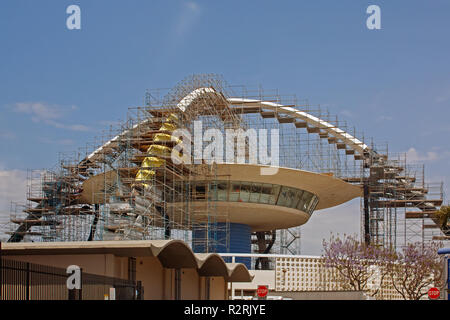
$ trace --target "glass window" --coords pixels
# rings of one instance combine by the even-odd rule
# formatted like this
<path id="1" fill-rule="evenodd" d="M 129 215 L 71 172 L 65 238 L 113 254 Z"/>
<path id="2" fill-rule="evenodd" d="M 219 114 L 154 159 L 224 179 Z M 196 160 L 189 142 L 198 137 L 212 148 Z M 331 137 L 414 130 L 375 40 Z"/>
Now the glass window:
<path id="1" fill-rule="evenodd" d="M 205 182 L 196 182 L 194 188 L 194 199 L 197 200 L 205 200 L 206 198 L 206 189 Z"/>
<path id="2" fill-rule="evenodd" d="M 261 193 L 262 185 L 261 183 L 253 183 L 251 188 L 251 192 L 249 201 L 252 202 L 257 203 L 260 201 L 260 197 Z"/>
<path id="3" fill-rule="evenodd" d="M 319 201 L 318 197 L 316 196 L 314 196 L 314 202 L 313 200 L 312 204 L 308 210 L 309 210 L 308 212 L 311 216 L 316 207 Z"/>
<path id="4" fill-rule="evenodd" d="M 234 201 L 232 202 L 239 201 L 240 191 L 240 182 L 234 181 L 232 182 L 231 183 L 231 188 L 229 196 L 229 201 Z"/>
<path id="5" fill-rule="evenodd" d="M 273 185 L 271 184 L 262 184 L 261 191 L 260 203 L 264 203 L 265 204 L 270 203 L 270 197 L 271 199 Z"/>
<path id="6" fill-rule="evenodd" d="M 283 190 L 283 188 L 281 188 L 280 195 L 278 197 L 277 205 L 282 206 L 286 203 L 286 190 Z"/>
<path id="7" fill-rule="evenodd" d="M 276 202 L 280 192 L 281 186 L 279 185 L 272 185 L 271 196 L 270 194 L 269 204 L 275 205 Z"/>
<path id="8" fill-rule="evenodd" d="M 218 183 L 217 181 L 215 182 L 211 182 L 208 187 L 208 193 L 209 199 L 211 199 L 213 201 L 217 201 L 218 191 L 217 187 Z"/>
<path id="9" fill-rule="evenodd" d="M 217 185 L 217 191 L 218 197 L 217 195 L 218 201 L 227 201 L 228 199 L 228 182 L 226 181 L 219 181 Z"/>
<path id="10" fill-rule="evenodd" d="M 304 191 L 301 200 L 298 204 L 296 208 L 305 212 L 307 212 L 307 207 L 313 196 L 312 194 L 306 191 Z"/>
<path id="11" fill-rule="evenodd" d="M 315 195 L 316 199 L 315 203 L 313 207 L 313 211 L 316 210 L 317 207 L 319 202 L 319 198 L 316 196 Z"/>
<path id="12" fill-rule="evenodd" d="M 295 208 L 299 200 L 298 199 L 298 189 L 293 188 L 289 188 L 289 190 L 290 202 L 286 205 L 290 208 Z"/>
<path id="13" fill-rule="evenodd" d="M 240 196 L 240 201 L 247 202 L 249 202 L 249 199 L 251 192 L 252 183 L 250 182 L 243 182 L 241 183 Z"/>
<path id="14" fill-rule="evenodd" d="M 303 194 L 305 191 L 298 189 L 296 191 L 296 199 L 294 205 L 293 204 L 292 208 L 298 208 L 299 203 L 301 203 Z"/>
<path id="15" fill-rule="evenodd" d="M 292 207 L 294 203 L 296 194 L 295 189 L 288 187 L 283 186 L 281 189 L 281 191 L 278 200 L 277 205 L 288 207 Z"/>
<path id="16" fill-rule="evenodd" d="M 311 199 L 307 204 L 307 211 L 305 212 L 310 213 L 310 211 L 315 200 L 315 196 L 313 194 L 311 198 Z"/>
<path id="17" fill-rule="evenodd" d="M 216 181 L 208 184 L 204 181 L 194 181 L 183 186 L 181 183 L 174 185 L 174 190 L 172 190 L 169 201 L 179 202 L 183 200 L 183 194 L 189 191 L 188 187 L 190 184 L 191 196 L 192 200 L 197 201 L 206 200 L 206 195 L 213 201 L 247 202 L 276 205 L 292 208 L 296 208 L 305 212 L 311 215 L 315 209 L 319 201 L 318 197 L 309 192 L 290 187 L 264 183 L 237 181 Z"/>

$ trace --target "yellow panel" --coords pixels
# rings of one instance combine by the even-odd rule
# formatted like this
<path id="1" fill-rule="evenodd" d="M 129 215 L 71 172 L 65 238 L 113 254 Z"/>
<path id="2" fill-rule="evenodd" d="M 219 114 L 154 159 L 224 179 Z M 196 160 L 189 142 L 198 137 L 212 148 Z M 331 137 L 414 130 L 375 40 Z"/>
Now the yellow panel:
<path id="1" fill-rule="evenodd" d="M 160 158 L 154 157 L 146 157 L 143 161 L 141 165 L 143 167 L 159 167 L 166 162 L 165 161 L 165 160 Z"/>
<path id="2" fill-rule="evenodd" d="M 147 153 L 150 153 L 156 156 L 146 157 L 144 159 L 141 164 L 141 167 L 148 168 L 155 167 L 159 167 L 165 163 L 165 160 L 158 157 L 157 156 L 167 156 L 171 156 L 172 149 L 170 147 L 153 144 L 147 149 Z M 167 118 L 165 123 L 160 127 L 160 130 L 173 131 L 177 129 L 178 117 L 174 114 L 170 114 Z M 143 181 L 147 180 L 152 177 L 156 173 L 152 170 L 144 169 L 140 169 L 136 176 L 136 181 Z M 154 141 L 171 141 L 172 137 L 170 134 L 160 133 L 154 136 Z M 182 143 L 180 139 L 176 138 L 175 140 L 177 144 Z M 144 185 L 147 187 L 150 185 L 146 184 Z M 179 157 L 181 155 L 178 153 Z"/>
<path id="3" fill-rule="evenodd" d="M 173 137 L 169 134 L 161 133 L 157 134 L 156 134 L 154 138 L 154 141 L 174 141 L 178 144 L 181 143 L 181 140 L 177 138 Z"/>
<path id="4" fill-rule="evenodd" d="M 166 122 L 167 123 L 165 123 L 161 126 L 160 130 L 173 131 L 177 129 L 176 125 Z"/>
<path id="5" fill-rule="evenodd" d="M 170 148 L 166 146 L 156 145 L 152 145 L 147 149 L 147 153 L 154 155 L 165 156 L 170 156 L 171 154 L 171 148 Z"/>
<path id="6" fill-rule="evenodd" d="M 178 121 L 179 120 L 177 115 L 175 114 L 170 114 L 166 121 L 170 122 L 177 123 Z"/>

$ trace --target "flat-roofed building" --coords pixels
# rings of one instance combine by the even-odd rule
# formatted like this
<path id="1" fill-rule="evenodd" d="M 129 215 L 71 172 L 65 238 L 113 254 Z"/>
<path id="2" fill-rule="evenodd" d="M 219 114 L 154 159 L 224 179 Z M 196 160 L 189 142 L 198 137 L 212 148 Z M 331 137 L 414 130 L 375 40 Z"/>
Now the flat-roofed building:
<path id="1" fill-rule="evenodd" d="M 228 282 L 252 281 L 252 277 L 243 263 L 227 263 L 218 255 L 214 253 L 206 254 L 196 254 L 183 242 L 179 240 L 147 240 L 145 241 L 103 241 L 81 242 L 6 243 L 2 245 L 2 258 L 4 259 L 62 268 L 66 268 L 71 265 L 79 266 L 86 273 L 122 279 L 140 281 L 143 288 L 143 299 L 188 299 L 192 300 L 203 299 L 228 299 Z"/>

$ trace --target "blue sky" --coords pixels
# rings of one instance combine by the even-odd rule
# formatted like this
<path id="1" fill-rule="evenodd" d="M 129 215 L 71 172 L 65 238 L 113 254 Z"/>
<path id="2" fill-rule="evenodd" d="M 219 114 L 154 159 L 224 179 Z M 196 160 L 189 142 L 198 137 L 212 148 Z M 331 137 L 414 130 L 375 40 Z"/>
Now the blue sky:
<path id="1" fill-rule="evenodd" d="M 191 73 L 221 73 L 230 84 L 259 85 L 268 89 L 279 89 L 282 94 L 293 94 L 326 107 L 379 143 L 389 142 L 391 152 L 408 152 L 411 160 L 420 160 L 426 164 L 426 173 L 431 181 L 445 181 L 447 191 L 450 184 L 449 164 L 450 68 L 449 14 L 450 2 L 446 1 L 246 1 L 41 1 L 5 0 L 0 2 L 0 180 L 0 209 L 6 211 L 11 197 L 17 200 L 23 199 L 23 179 L 26 168 L 51 168 L 57 161 L 58 152 L 69 152 L 83 146 L 108 127 L 109 123 L 125 118 L 128 107 L 142 104 L 145 88 L 169 88 Z M 75 3 L 81 7 L 81 30 L 67 30 L 66 25 L 66 7 Z M 367 30 L 365 10 L 372 3 L 381 7 L 381 30 Z M 359 211 L 350 214 L 348 207 L 336 209 L 342 211 L 342 232 L 359 231 Z M 313 243 L 305 238 L 306 253 L 317 253 L 321 240 L 313 239 Z M 322 224 L 312 219 L 304 232 L 313 234 Z"/>

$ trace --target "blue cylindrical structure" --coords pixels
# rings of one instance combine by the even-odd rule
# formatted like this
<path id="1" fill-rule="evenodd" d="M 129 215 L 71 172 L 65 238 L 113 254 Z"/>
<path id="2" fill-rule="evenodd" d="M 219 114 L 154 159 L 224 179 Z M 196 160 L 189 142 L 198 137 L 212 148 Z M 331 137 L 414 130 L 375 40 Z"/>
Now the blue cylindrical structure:
<path id="1" fill-rule="evenodd" d="M 222 253 L 251 253 L 251 229 L 248 225 L 236 223 L 229 223 L 227 229 L 227 224 L 222 222 L 208 225 L 210 226 L 202 225 L 194 226 L 192 232 L 192 248 L 194 252 L 199 253 L 211 252 Z M 251 267 L 251 258 L 241 258 L 237 257 L 235 260 L 236 263 L 244 263 L 249 270 Z M 227 262 L 231 262 L 230 256 L 223 259 Z M 229 237 L 227 240 L 227 233 L 229 233 Z M 208 244 L 208 250 L 205 249 Z"/>

